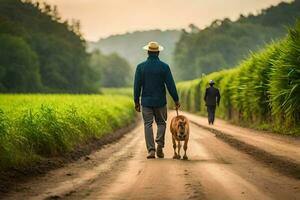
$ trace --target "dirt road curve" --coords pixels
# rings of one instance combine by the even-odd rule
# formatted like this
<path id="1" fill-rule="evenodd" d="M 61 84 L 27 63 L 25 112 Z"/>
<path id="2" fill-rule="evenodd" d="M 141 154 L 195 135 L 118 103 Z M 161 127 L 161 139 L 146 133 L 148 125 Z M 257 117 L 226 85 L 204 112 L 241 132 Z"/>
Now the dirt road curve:
<path id="1" fill-rule="evenodd" d="M 33 180 L 19 186 L 17 190 L 7 195 L 3 199 L 89 199 L 93 200 L 110 199 L 152 199 L 173 199 L 177 200 L 186 199 L 212 199 L 216 200 L 239 199 L 263 200 L 272 199 L 300 199 L 300 181 L 283 175 L 272 169 L 271 166 L 267 166 L 242 153 L 218 139 L 211 133 L 191 124 L 191 133 L 188 153 L 189 161 L 171 159 L 173 151 L 169 131 L 166 137 L 165 159 L 145 160 L 146 154 L 142 123 L 116 143 L 110 145 L 77 162 L 60 169 L 52 171 L 43 177 Z"/>

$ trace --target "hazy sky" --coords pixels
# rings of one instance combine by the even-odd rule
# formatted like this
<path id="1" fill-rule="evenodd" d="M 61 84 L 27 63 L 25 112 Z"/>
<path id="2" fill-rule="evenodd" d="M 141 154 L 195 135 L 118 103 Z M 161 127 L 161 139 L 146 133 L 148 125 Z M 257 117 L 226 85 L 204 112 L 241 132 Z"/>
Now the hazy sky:
<path id="1" fill-rule="evenodd" d="M 45 0 L 50 3 L 58 6 L 61 16 L 65 19 L 70 19 L 74 18 L 80 20 L 82 24 L 82 31 L 86 39 L 95 41 L 102 37 L 106 37 L 112 34 L 124 33 L 130 31 L 156 29 L 178 29 L 185 28 L 192 23 L 202 28 L 210 24 L 213 20 L 228 17 L 234 20 L 242 13 L 247 14 L 251 12 L 256 13 L 263 8 L 267 8 L 271 5 L 275 5 L 283 0 Z"/>

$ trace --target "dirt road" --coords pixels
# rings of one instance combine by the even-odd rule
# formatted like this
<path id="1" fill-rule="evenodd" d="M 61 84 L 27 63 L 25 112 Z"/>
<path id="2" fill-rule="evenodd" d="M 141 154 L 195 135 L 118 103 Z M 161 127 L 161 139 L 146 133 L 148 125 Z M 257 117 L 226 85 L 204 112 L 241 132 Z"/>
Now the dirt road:
<path id="1" fill-rule="evenodd" d="M 16 191 L 10 193 L 2 198 L 7 199 L 100 199 L 131 199 L 173 199 L 177 200 L 186 199 L 254 199 L 266 200 L 271 199 L 300 199 L 300 180 L 294 179 L 281 174 L 274 170 L 271 165 L 262 164 L 248 155 L 237 150 L 218 139 L 212 133 L 191 124 L 191 133 L 188 151 L 189 161 L 172 160 L 173 152 L 170 133 L 166 133 L 165 159 L 147 160 L 142 124 L 140 123 L 136 128 L 116 143 L 108 145 L 95 153 L 63 168 L 52 171 L 44 176 L 23 184 L 19 184 Z M 169 119 L 174 115 L 170 114 Z"/>

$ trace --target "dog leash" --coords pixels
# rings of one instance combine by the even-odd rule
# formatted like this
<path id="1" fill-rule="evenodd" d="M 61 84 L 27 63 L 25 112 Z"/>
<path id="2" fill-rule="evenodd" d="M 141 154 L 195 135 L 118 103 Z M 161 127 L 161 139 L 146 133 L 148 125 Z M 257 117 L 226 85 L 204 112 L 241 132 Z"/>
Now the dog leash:
<path id="1" fill-rule="evenodd" d="M 178 117 L 178 108 L 176 106 L 176 112 Z"/>

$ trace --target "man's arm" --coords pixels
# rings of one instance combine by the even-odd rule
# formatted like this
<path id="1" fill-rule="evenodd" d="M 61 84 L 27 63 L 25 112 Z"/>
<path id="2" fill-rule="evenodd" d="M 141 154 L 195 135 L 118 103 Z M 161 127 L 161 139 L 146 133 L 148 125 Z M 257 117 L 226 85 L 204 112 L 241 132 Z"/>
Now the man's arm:
<path id="1" fill-rule="evenodd" d="M 167 68 L 165 80 L 165 83 L 169 92 L 175 103 L 178 103 L 179 101 L 179 99 L 175 83 L 170 69 L 169 66 Z"/>
<path id="2" fill-rule="evenodd" d="M 137 104 L 141 103 L 140 102 L 140 98 L 142 83 L 141 75 L 141 71 L 140 66 L 137 66 L 135 74 L 134 83 L 134 102 Z"/>
<path id="3" fill-rule="evenodd" d="M 219 107 L 221 97 L 220 94 L 219 89 L 217 89 L 217 103 Z"/>

